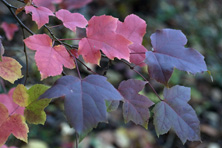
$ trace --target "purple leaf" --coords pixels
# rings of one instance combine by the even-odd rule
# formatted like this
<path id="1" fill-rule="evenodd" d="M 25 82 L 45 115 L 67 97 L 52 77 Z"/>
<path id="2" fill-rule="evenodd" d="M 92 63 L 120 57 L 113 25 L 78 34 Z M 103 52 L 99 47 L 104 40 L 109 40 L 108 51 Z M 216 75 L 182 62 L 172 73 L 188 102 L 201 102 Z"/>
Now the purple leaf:
<path id="1" fill-rule="evenodd" d="M 202 72 L 207 71 L 207 68 L 205 63 L 204 58 L 199 52 L 191 48 L 185 48 L 184 46 L 187 42 L 187 40 L 184 34 L 179 30 L 168 29 L 165 29 L 161 30 L 157 30 L 156 33 L 152 34 L 150 38 L 151 38 L 151 42 L 154 50 L 146 52 L 146 56 L 145 63 L 148 64 L 148 70 L 151 77 L 164 84 L 167 85 L 168 81 L 170 78 L 172 74 L 174 68 L 176 68 L 180 70 L 189 72 L 193 74 L 197 73 L 198 72 Z"/>
<path id="2" fill-rule="evenodd" d="M 121 82 L 118 89 L 124 98 L 123 111 L 123 115 L 125 122 L 129 122 L 131 120 L 135 123 L 144 126 L 146 129 L 148 125 L 149 114 L 149 110 L 148 108 L 154 104 L 153 102 L 146 97 L 138 94 L 144 87 L 146 85 L 146 81 L 136 80 L 131 79 L 126 81 Z"/>
<path id="3" fill-rule="evenodd" d="M 171 127 L 176 133 L 183 143 L 183 144 L 187 141 L 185 140 L 196 141 L 200 141 L 200 136 L 199 121 L 193 108 L 187 103 L 190 99 L 190 88 L 177 85 L 171 88 L 165 88 L 164 91 L 164 101 L 159 102 L 154 108 L 154 123 L 157 135 L 159 136 L 168 132 Z"/>
<path id="4" fill-rule="evenodd" d="M 110 101 L 115 100 L 122 100 L 122 97 L 118 91 L 108 82 L 107 82 L 105 77 L 97 75 L 90 75 L 82 80 L 76 77 L 72 76 L 65 76 L 57 80 L 54 85 L 43 94 L 39 99 L 48 98 L 56 98 L 64 96 L 65 98 L 65 113 L 67 118 L 70 123 L 75 129 L 79 134 L 90 131 L 92 128 L 97 126 L 98 122 L 106 122 L 106 110 L 105 99 Z"/>

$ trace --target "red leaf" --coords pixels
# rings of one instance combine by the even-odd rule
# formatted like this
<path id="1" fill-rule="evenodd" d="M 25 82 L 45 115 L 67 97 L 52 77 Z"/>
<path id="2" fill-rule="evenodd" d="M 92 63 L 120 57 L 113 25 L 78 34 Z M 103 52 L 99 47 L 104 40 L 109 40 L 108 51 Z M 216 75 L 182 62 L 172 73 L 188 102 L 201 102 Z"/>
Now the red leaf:
<path id="1" fill-rule="evenodd" d="M 168 81 L 172 74 L 174 68 L 192 73 L 193 74 L 197 73 L 198 72 L 202 72 L 207 71 L 206 62 L 205 64 L 204 58 L 199 52 L 191 48 L 185 48 L 184 46 L 187 42 L 187 40 L 185 36 L 182 32 L 178 30 L 168 29 L 164 29 L 162 30 L 157 30 L 156 33 L 152 34 L 151 37 L 151 42 L 154 50 L 146 52 L 146 57 L 145 61 L 148 65 L 148 69 L 150 76 L 158 81 L 167 85 Z"/>
<path id="2" fill-rule="evenodd" d="M 120 22 L 119 20 L 118 25 L 118 26 L 116 30 L 117 33 L 122 35 L 129 40 L 133 42 L 133 44 L 129 46 L 130 52 L 131 53 L 142 53 L 147 51 L 147 50 L 142 44 L 143 36 L 145 35 L 146 31 L 146 26 L 147 26 L 145 21 L 137 16 L 133 14 L 132 14 L 130 15 L 129 15 L 125 18 L 124 23 Z M 130 57 L 130 62 L 140 66 L 144 66 L 145 65 L 144 61 L 145 57 L 145 54 L 131 54 Z"/>
<path id="3" fill-rule="evenodd" d="M 13 88 L 7 93 L 9 94 L 0 94 L 0 103 L 4 104 L 7 108 L 9 113 L 12 113 L 13 112 L 17 114 L 24 115 L 24 109 L 25 109 L 24 107 L 20 107 L 17 109 L 15 109 L 19 106 L 13 101 L 13 95 L 15 88 Z"/>
<path id="4" fill-rule="evenodd" d="M 192 107 L 187 103 L 190 99 L 190 88 L 181 86 L 175 86 L 171 88 L 165 88 L 164 91 L 164 101 L 159 102 L 154 108 L 154 123 L 157 135 L 161 135 L 166 133 L 172 128 L 176 133 L 183 143 L 185 143 L 187 139 L 188 140 L 193 141 L 200 141 L 199 121 Z"/>
<path id="5" fill-rule="evenodd" d="M 15 32 L 19 30 L 18 26 L 15 24 L 9 24 L 5 22 L 4 21 L 1 25 L 1 29 L 2 27 L 3 29 L 6 34 L 6 36 L 8 40 L 12 40 Z"/>
<path id="6" fill-rule="evenodd" d="M 47 8 L 54 12 L 55 10 L 55 6 L 53 5 L 61 3 L 63 0 L 33 0 L 34 4 L 37 6 L 42 6 Z"/>
<path id="7" fill-rule="evenodd" d="M 53 15 L 52 11 L 45 7 L 39 6 L 41 7 L 36 8 L 32 6 L 25 6 L 25 8 L 26 14 L 32 12 L 32 20 L 36 22 L 38 26 L 38 30 L 39 29 L 44 25 L 49 22 L 49 16 L 54 16 L 54 13 Z"/>
<path id="8" fill-rule="evenodd" d="M 129 122 L 130 120 L 137 124 L 139 124 L 145 127 L 146 129 L 148 126 L 149 114 L 149 110 L 148 108 L 154 104 L 150 99 L 146 97 L 138 94 L 144 87 L 146 84 L 146 82 L 144 81 L 130 79 L 130 80 L 125 81 L 121 82 L 118 89 L 124 98 L 123 111 L 123 115 L 125 122 Z"/>
<path id="9" fill-rule="evenodd" d="M 44 34 L 40 34 L 38 35 L 34 35 L 27 38 L 24 41 L 27 47 L 33 50 L 36 50 L 35 59 L 36 63 L 41 75 L 41 79 L 44 79 L 49 76 L 54 76 L 59 75 L 62 73 L 63 69 L 63 65 L 66 67 L 71 69 L 75 67 L 74 60 L 73 62 L 72 56 L 71 58 L 68 52 L 67 52 L 65 47 L 61 45 L 58 45 L 53 47 L 51 38 L 48 35 Z"/>
<path id="10" fill-rule="evenodd" d="M 14 114 L 9 116 L 7 108 L 2 104 L 0 102 L 0 146 L 2 146 L 6 141 L 10 135 L 11 134 L 12 134 L 17 138 L 25 142 L 27 142 L 27 133 L 29 132 L 27 124 L 25 122 L 25 118 L 22 116 L 18 114 Z"/>
<path id="11" fill-rule="evenodd" d="M 64 76 L 56 81 L 54 85 L 43 94 L 39 99 L 48 98 L 52 98 L 65 97 L 65 113 L 71 125 L 75 128 L 76 132 L 80 133 L 84 133 L 89 131 L 98 124 L 98 122 L 106 122 L 106 109 L 105 100 L 120 100 L 123 98 L 116 89 L 108 82 L 107 82 L 105 77 L 97 75 L 90 75 L 82 80 L 76 77 L 72 76 Z"/>
<path id="12" fill-rule="evenodd" d="M 128 45 L 132 44 L 131 43 L 131 42 L 122 36 L 118 34 L 115 33 L 116 28 L 118 19 L 111 16 L 107 16 L 103 15 L 104 16 L 95 16 L 90 19 L 88 23 L 88 26 L 86 30 L 87 36 L 87 38 L 83 38 L 79 43 L 79 54 L 81 54 L 86 62 L 88 62 L 99 65 L 99 63 L 101 56 L 100 50 L 102 50 L 105 55 L 110 59 L 114 59 L 115 57 L 119 59 L 124 59 L 128 61 L 129 61 L 129 50 Z"/>
<path id="13" fill-rule="evenodd" d="M 88 22 L 85 18 L 84 16 L 79 13 L 72 13 L 67 10 L 62 9 L 57 12 L 56 13 L 56 17 L 62 21 L 64 26 L 67 28 L 68 28 L 74 32 L 75 32 L 76 28 L 76 27 L 85 28 L 88 23 Z"/>
<path id="14" fill-rule="evenodd" d="M 59 5 L 64 9 L 69 9 L 67 10 L 80 8 L 86 5 L 92 1 L 93 0 L 63 0 L 63 2 Z"/>

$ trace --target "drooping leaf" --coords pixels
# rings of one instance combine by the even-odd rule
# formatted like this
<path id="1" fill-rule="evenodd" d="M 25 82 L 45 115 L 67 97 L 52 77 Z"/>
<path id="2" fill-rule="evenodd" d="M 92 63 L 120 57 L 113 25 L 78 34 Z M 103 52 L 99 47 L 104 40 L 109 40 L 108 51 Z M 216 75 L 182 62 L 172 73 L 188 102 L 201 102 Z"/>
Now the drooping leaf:
<path id="1" fill-rule="evenodd" d="M 200 141 L 200 136 L 199 121 L 194 110 L 193 109 L 188 103 L 190 99 L 190 88 L 181 86 L 175 86 L 171 88 L 165 88 L 164 91 L 164 101 L 159 102 L 154 108 L 154 123 L 157 135 L 161 135 L 167 133 L 170 129 L 171 128 L 175 131 L 177 135 L 181 140 L 184 144 L 187 140 L 194 141 Z"/>
<path id="2" fill-rule="evenodd" d="M 29 95 L 27 94 L 27 90 L 24 85 L 20 84 L 15 88 L 13 95 L 13 101 L 20 106 L 25 107 L 29 104 L 28 103 Z"/>
<path id="3" fill-rule="evenodd" d="M 69 9 L 67 10 L 73 9 L 77 9 L 82 7 L 86 5 L 92 1 L 93 0 L 63 0 L 63 2 L 59 5 L 64 9 Z"/>
<path id="4" fill-rule="evenodd" d="M 124 98 L 123 111 L 123 115 L 125 122 L 129 122 L 130 120 L 137 124 L 139 124 L 145 127 L 146 128 L 148 127 L 149 113 L 149 107 L 153 105 L 154 103 L 148 98 L 142 95 L 138 94 L 144 87 L 146 85 L 146 81 L 136 80 L 131 79 L 126 81 L 121 82 L 118 89 Z"/>
<path id="5" fill-rule="evenodd" d="M 18 79 L 23 77 L 22 73 L 21 75 L 21 70 L 22 66 L 14 59 L 10 57 L 4 57 L 3 55 L 2 60 L 1 62 L 0 60 L 0 77 L 1 77 L 6 80 L 12 83 L 14 83 L 14 81 Z"/>
<path id="6" fill-rule="evenodd" d="M 41 75 L 41 79 L 44 79 L 48 77 L 49 76 L 55 76 L 61 74 L 63 69 L 63 65 L 66 67 L 71 69 L 75 67 L 74 61 L 73 61 L 72 57 L 70 57 L 69 53 L 68 53 L 63 45 L 58 45 L 53 47 L 51 38 L 48 35 L 44 34 L 37 34 L 39 35 L 34 35 L 27 38 L 24 41 L 27 47 L 33 50 L 36 50 L 35 59 L 36 63 Z"/>
<path id="7" fill-rule="evenodd" d="M 2 55 L 4 54 L 4 50 L 5 50 L 3 45 L 2 42 L 2 37 L 0 35 L 0 63 L 2 60 Z"/>
<path id="8" fill-rule="evenodd" d="M 99 65 L 100 60 L 101 56 L 100 50 L 102 50 L 105 55 L 110 59 L 118 58 L 119 59 L 124 59 L 128 61 L 129 61 L 129 50 L 128 45 L 132 44 L 131 43 L 131 42 L 121 35 L 120 35 L 115 32 L 117 25 L 118 19 L 111 16 L 107 16 L 103 15 L 104 16 L 95 16 L 93 17 L 89 20 L 87 30 L 86 28 L 87 37 L 80 40 L 79 45 L 79 54 L 82 55 L 85 61 L 88 62 Z"/>
<path id="9" fill-rule="evenodd" d="M 152 34 L 150 38 L 151 38 L 151 42 L 154 50 L 146 52 L 146 56 L 145 63 L 148 64 L 148 69 L 150 77 L 151 77 L 160 82 L 166 85 L 167 85 L 168 81 L 172 74 L 174 68 L 176 68 L 180 70 L 189 72 L 193 74 L 200 72 L 208 71 L 205 63 L 204 58 L 199 52 L 191 48 L 185 48 L 184 46 L 187 42 L 187 40 L 185 36 L 182 32 L 178 30 L 168 29 L 164 29 L 162 30 L 157 30 L 156 33 Z"/>
<path id="10" fill-rule="evenodd" d="M 134 53 L 132 54 L 130 54 L 130 62 L 140 66 L 144 66 L 145 65 L 144 61 L 145 57 L 145 54 L 141 54 L 139 53 L 143 53 L 147 51 L 147 50 L 142 44 L 144 34 L 145 36 L 146 30 L 146 26 L 147 26 L 145 21 L 139 17 L 133 14 L 131 14 L 126 17 L 123 23 L 119 21 L 118 24 L 116 31 L 117 33 L 122 35 L 129 40 L 133 42 L 133 44 L 129 46 L 130 52 L 130 53 Z M 135 52 L 137 54 L 134 54 Z"/>
<path id="11" fill-rule="evenodd" d="M 53 86 L 49 89 L 42 95 L 41 94 L 40 99 L 47 98 L 52 98 L 65 97 L 65 113 L 67 118 L 70 123 L 75 129 L 79 134 L 89 132 L 92 128 L 97 126 L 98 122 L 106 122 L 106 109 L 105 100 L 120 100 L 123 98 L 116 89 L 108 82 L 107 82 L 105 77 L 97 75 L 90 75 L 82 80 L 76 77 L 72 76 L 65 76 L 57 80 Z"/>
<path id="12" fill-rule="evenodd" d="M 82 14 L 78 13 L 72 13 L 67 10 L 63 9 L 62 9 L 57 12 L 56 13 L 56 17 L 62 21 L 64 26 L 67 28 L 68 28 L 74 32 L 76 31 L 76 27 L 85 28 L 88 23 L 88 22 Z"/>
<path id="13" fill-rule="evenodd" d="M 18 26 L 15 24 L 9 24 L 5 22 L 4 21 L 1 25 L 1 27 L 4 31 L 8 40 L 12 40 L 15 32 L 19 30 Z"/>
<path id="14" fill-rule="evenodd" d="M 27 134 L 29 131 L 27 124 L 26 125 L 24 117 L 18 114 L 14 114 L 9 116 L 9 114 L 7 109 L 1 102 L 0 105 L 0 146 L 4 145 L 6 141 L 10 135 L 11 134 L 13 134 L 16 138 L 21 140 L 25 142 L 27 142 Z"/>
<path id="15" fill-rule="evenodd" d="M 47 8 L 45 7 L 39 6 L 41 7 L 36 8 L 33 6 L 25 6 L 26 15 L 27 14 L 31 12 L 32 12 L 32 20 L 36 22 L 38 26 L 38 30 L 39 29 L 44 25 L 49 22 L 49 16 L 54 16 L 53 12 Z"/>
<path id="16" fill-rule="evenodd" d="M 0 94 L 0 103 L 4 104 L 7 108 L 9 113 L 10 113 L 10 114 L 14 112 L 16 114 L 24 115 L 24 107 L 19 107 L 13 100 L 13 95 L 15 88 L 13 88 L 7 93 L 9 94 Z"/>
<path id="17" fill-rule="evenodd" d="M 46 99 L 38 100 L 39 96 L 43 94 L 48 88 L 47 86 L 41 84 L 37 84 L 33 86 L 27 91 L 27 93 L 29 96 L 29 101 L 28 105 L 25 109 L 24 114 L 27 121 L 32 124 L 44 124 L 46 120 L 46 112 L 45 114 L 44 110 L 49 104 L 51 100 L 52 99 Z"/>
<path id="18" fill-rule="evenodd" d="M 55 10 L 55 6 L 53 5 L 61 3 L 63 0 L 33 0 L 33 1 L 36 6 L 40 6 L 45 7 L 49 9 L 54 12 Z"/>

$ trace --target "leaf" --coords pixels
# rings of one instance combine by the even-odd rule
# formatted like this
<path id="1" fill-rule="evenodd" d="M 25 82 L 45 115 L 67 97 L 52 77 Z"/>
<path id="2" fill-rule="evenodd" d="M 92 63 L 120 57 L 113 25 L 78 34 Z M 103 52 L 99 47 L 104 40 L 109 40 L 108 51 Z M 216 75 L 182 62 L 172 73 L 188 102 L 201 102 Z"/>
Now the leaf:
<path id="1" fill-rule="evenodd" d="M 15 88 L 13 95 L 13 101 L 20 106 L 25 107 L 29 104 L 28 103 L 29 96 L 26 92 L 27 90 L 24 85 L 20 84 Z"/>
<path id="2" fill-rule="evenodd" d="M 0 147 L 1 148 L 18 148 L 14 146 L 7 147 L 9 146 L 4 145 Z"/>
<path id="3" fill-rule="evenodd" d="M 7 109 L 4 105 L 0 103 L 0 137 L 0 146 L 2 146 L 6 141 L 10 135 L 11 134 L 13 134 L 16 138 L 21 140 L 27 143 L 27 134 L 29 131 L 27 124 L 26 125 L 24 117 L 18 114 L 14 114 L 9 116 L 8 110 Z"/>
<path id="4" fill-rule="evenodd" d="M 149 110 L 148 108 L 154 104 L 150 99 L 142 95 L 138 94 L 144 87 L 146 85 L 146 81 L 136 80 L 131 79 L 126 81 L 121 82 L 118 89 L 124 98 L 123 111 L 123 115 L 125 122 L 129 122 L 130 120 L 137 124 L 139 124 L 145 127 L 146 129 L 148 126 L 149 114 Z"/>
<path id="5" fill-rule="evenodd" d="M 18 106 L 13 100 L 13 95 L 15 88 L 13 88 L 7 93 L 9 94 L 0 94 L 0 103 L 1 103 L 7 107 L 9 113 L 11 114 L 13 112 L 16 114 L 24 115 L 24 107 L 18 107 Z"/>
<path id="6" fill-rule="evenodd" d="M 35 59 L 36 63 L 41 75 L 41 79 L 44 79 L 48 77 L 49 76 L 54 76 L 59 75 L 62 73 L 63 69 L 63 65 L 67 68 L 71 69 L 75 67 L 74 61 L 72 59 L 66 49 L 63 45 L 58 45 L 53 47 L 51 38 L 48 35 L 44 34 L 37 34 L 39 35 L 34 35 L 27 38 L 24 41 L 27 47 L 33 50 L 36 50 Z"/>
<path id="7" fill-rule="evenodd" d="M 68 28 L 74 32 L 76 31 L 76 27 L 85 28 L 88 23 L 88 22 L 85 18 L 84 16 L 79 13 L 72 13 L 67 10 L 63 9 L 62 9 L 57 12 L 56 13 L 56 17 L 62 21 L 64 26 L 67 28 Z"/>
<path id="8" fill-rule="evenodd" d="M 49 22 L 49 16 L 54 16 L 53 12 L 47 8 L 45 7 L 39 6 L 41 7 L 36 8 L 32 6 L 25 6 L 26 15 L 27 14 L 31 12 L 32 12 L 32 20 L 36 22 L 38 26 L 38 30 L 39 29 L 44 25 Z"/>
<path id="9" fill-rule="evenodd" d="M 107 112 L 109 112 L 117 110 L 119 106 L 120 101 L 106 101 Z"/>
<path id="10" fill-rule="evenodd" d="M 197 73 L 198 72 L 202 72 L 207 71 L 207 68 L 205 63 L 204 58 L 199 52 L 191 48 L 185 48 L 184 46 L 187 42 L 187 40 L 185 36 L 182 32 L 178 30 L 168 29 L 165 29 L 161 30 L 157 30 L 156 33 L 152 34 L 150 38 L 151 38 L 151 42 L 154 50 L 146 52 L 146 56 L 145 63 L 148 64 L 148 69 L 150 77 L 151 77 L 160 82 L 166 85 L 173 72 L 173 69 L 176 68 L 180 70 L 189 72 L 193 74 Z"/>
<path id="11" fill-rule="evenodd" d="M 63 0 L 63 2 L 59 5 L 64 9 L 69 9 L 67 10 L 73 9 L 77 9 L 82 7 L 86 5 L 92 1 L 93 0 Z"/>
<path id="12" fill-rule="evenodd" d="M 23 77 L 22 73 L 21 75 L 21 70 L 22 66 L 14 59 L 9 57 L 2 57 L 2 61 L 0 61 L 0 77 L 1 77 L 6 80 L 12 83 L 14 83 L 14 81 L 18 79 Z"/>
<path id="13" fill-rule="evenodd" d="M 52 99 L 46 99 L 38 100 L 39 96 L 43 94 L 48 88 L 47 86 L 41 84 L 37 84 L 33 86 L 27 91 L 27 93 L 29 96 L 29 101 L 28 105 L 25 109 L 24 114 L 27 121 L 32 124 L 44 124 L 46 120 L 46 112 L 45 114 L 44 110 L 49 104 L 51 100 Z"/>
<path id="14" fill-rule="evenodd" d="M 47 8 L 54 12 L 55 11 L 55 7 L 54 4 L 58 4 L 62 2 L 64 0 L 33 0 L 34 4 L 37 6 L 42 6 Z"/>
<path id="15" fill-rule="evenodd" d="M 133 14 L 131 14 L 126 17 L 123 23 L 119 21 L 118 20 L 118 25 L 116 31 L 117 33 L 122 35 L 129 40 L 133 42 L 133 44 L 129 46 L 130 52 L 131 53 L 130 56 L 130 62 L 140 66 L 144 66 L 146 64 L 144 63 L 145 55 L 143 54 L 138 54 L 139 53 L 142 53 L 147 51 L 147 50 L 142 44 L 144 34 L 145 35 L 147 26 L 145 21 L 137 16 Z M 136 54 L 133 53 L 137 53 Z"/>
<path id="16" fill-rule="evenodd" d="M 187 103 L 190 99 L 190 88 L 177 85 L 171 88 L 165 88 L 164 91 L 164 101 L 159 102 L 154 108 L 154 123 L 157 135 L 161 135 L 167 133 L 171 127 L 174 130 L 183 143 L 183 144 L 187 141 L 185 140 L 196 141 L 200 141 L 200 136 L 199 121 L 193 108 Z"/>
<path id="17" fill-rule="evenodd" d="M 65 97 L 65 114 L 67 118 L 70 123 L 75 129 L 79 134 L 85 133 L 91 130 L 92 128 L 97 126 L 98 122 L 106 122 L 106 109 L 105 100 L 120 100 L 123 98 L 116 89 L 108 82 L 107 82 L 105 77 L 97 75 L 90 75 L 82 80 L 76 77 L 72 76 L 64 76 L 56 81 L 55 84 L 42 95 L 41 95 L 39 99 L 48 98 L 52 98 Z"/>
<path id="18" fill-rule="evenodd" d="M 2 55 L 4 54 L 4 50 L 5 50 L 2 43 L 2 37 L 0 35 L 0 63 L 2 60 Z"/>
<path id="19" fill-rule="evenodd" d="M 4 31 L 6 34 L 6 36 L 8 40 L 12 40 L 15 32 L 19 30 L 18 26 L 15 24 L 9 24 L 5 22 L 4 21 L 1 25 L 1 27 Z"/>
<path id="20" fill-rule="evenodd" d="M 87 38 L 80 39 L 79 46 L 79 54 L 81 54 L 86 62 L 88 62 L 99 65 L 100 60 L 101 56 L 100 49 L 108 58 L 113 60 L 115 57 L 119 59 L 124 59 L 128 61 L 129 61 L 129 50 L 128 45 L 132 44 L 131 43 L 130 41 L 123 37 L 123 36 L 116 33 L 115 32 L 117 25 L 117 23 L 118 19 L 111 16 L 107 16 L 104 15 L 100 16 L 95 16 L 93 17 L 89 20 L 87 30 L 86 28 Z"/>

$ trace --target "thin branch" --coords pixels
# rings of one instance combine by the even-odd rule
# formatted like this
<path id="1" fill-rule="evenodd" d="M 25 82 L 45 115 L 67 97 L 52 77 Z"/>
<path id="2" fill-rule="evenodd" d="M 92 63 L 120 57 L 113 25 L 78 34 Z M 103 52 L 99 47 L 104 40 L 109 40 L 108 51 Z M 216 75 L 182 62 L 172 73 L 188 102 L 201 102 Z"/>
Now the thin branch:
<path id="1" fill-rule="evenodd" d="M 82 79 L 79 69 L 77 61 L 75 56 L 73 56 L 74 62 L 75 63 L 77 72 L 80 79 Z"/>
<path id="2" fill-rule="evenodd" d="M 151 88 L 152 90 L 159 99 L 161 101 L 163 101 L 163 99 L 161 99 L 161 98 L 153 87 L 150 83 L 141 73 L 134 69 L 134 67 L 130 65 L 130 64 L 123 60 L 121 60 L 122 62 L 126 64 L 126 65 L 130 67 L 130 69 L 137 73 L 138 74 L 146 81 Z"/>
<path id="3" fill-rule="evenodd" d="M 25 43 L 23 41 L 24 50 L 26 62 L 26 71 L 25 78 L 24 85 L 26 85 L 27 79 L 29 76 L 29 67 L 28 69 L 29 65 L 28 62 L 28 57 Z M 22 26 L 23 39 L 25 39 L 25 34 L 24 29 Z"/>
<path id="4" fill-rule="evenodd" d="M 75 132 L 76 142 L 76 147 L 74 148 L 78 148 L 78 144 L 79 138 L 77 137 L 79 137 L 77 132 Z"/>
<path id="5" fill-rule="evenodd" d="M 75 39 L 71 38 L 68 38 L 64 39 L 59 39 L 60 41 L 67 40 L 82 40 L 80 39 Z"/>
<path id="6" fill-rule="evenodd" d="M 4 92 L 4 93 L 8 93 L 7 92 L 4 81 L 1 79 L 0 80 L 0 81 L 2 88 Z"/>

